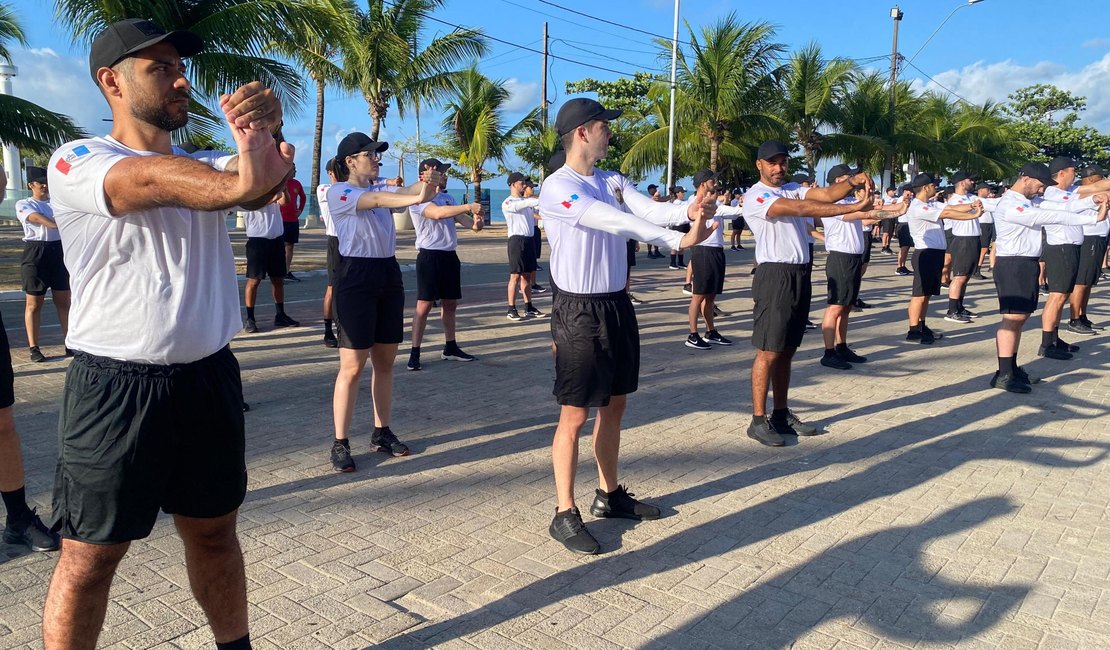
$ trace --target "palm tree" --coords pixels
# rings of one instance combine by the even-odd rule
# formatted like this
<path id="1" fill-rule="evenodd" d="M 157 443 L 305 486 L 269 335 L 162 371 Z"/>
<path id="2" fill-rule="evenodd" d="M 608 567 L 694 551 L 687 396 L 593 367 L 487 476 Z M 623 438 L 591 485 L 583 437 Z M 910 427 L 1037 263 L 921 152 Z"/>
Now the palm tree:
<path id="1" fill-rule="evenodd" d="M 47 156 L 64 142 L 82 137 L 84 133 L 68 116 L 52 112 L 24 99 L 8 95 L 0 95 L 0 142 L 12 145 L 27 153 Z M 9 44 L 13 42 L 26 46 L 27 42 L 25 34 L 14 11 L 5 3 L 0 2 L 0 61 L 11 63 Z M 18 178 L 18 170 L 8 170 L 14 173 Z"/>
<path id="2" fill-rule="evenodd" d="M 830 123 L 832 111 L 844 93 L 856 71 L 854 62 L 844 59 L 826 60 L 822 55 L 820 45 L 812 42 L 803 49 L 794 53 L 787 64 L 784 78 L 783 119 L 790 130 L 794 140 L 803 150 L 808 173 L 812 176 L 815 172 L 816 165 L 821 156 L 822 144 L 825 137 L 818 129 Z"/>
<path id="3" fill-rule="evenodd" d="M 518 134 L 526 129 L 539 129 L 539 107 L 534 108 L 521 121 L 509 128 L 504 127 L 504 106 L 511 96 L 502 80 L 491 80 L 479 72 L 476 63 L 458 73 L 457 82 L 449 92 L 445 102 L 446 114 L 442 123 L 445 139 L 449 143 L 459 164 L 469 169 L 471 183 L 475 188 L 475 196 L 480 198 L 482 180 L 493 175 L 483 168 L 487 160 L 503 161 L 508 146 Z"/>
<path id="4" fill-rule="evenodd" d="M 443 6 L 447 0 L 368 0 L 368 11 L 358 11 L 355 17 L 355 36 L 344 44 L 344 67 L 352 76 L 351 81 L 359 87 L 367 104 L 372 123 L 370 136 L 376 140 L 391 103 L 395 105 L 398 115 L 403 118 L 407 109 L 438 101 L 451 87 L 458 74 L 455 69 L 461 62 L 483 56 L 488 52 L 485 39 L 480 30 L 467 28 L 456 29 L 444 35 L 433 38 L 423 49 L 419 49 L 428 15 Z"/>

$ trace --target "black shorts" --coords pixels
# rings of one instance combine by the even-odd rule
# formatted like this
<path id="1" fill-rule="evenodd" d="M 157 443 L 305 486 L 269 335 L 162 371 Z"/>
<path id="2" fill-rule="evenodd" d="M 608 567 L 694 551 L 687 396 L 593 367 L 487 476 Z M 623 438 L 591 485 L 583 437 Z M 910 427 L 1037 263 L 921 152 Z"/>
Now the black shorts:
<path id="1" fill-rule="evenodd" d="M 732 219 L 731 226 L 733 231 L 738 233 L 742 232 L 745 228 L 745 223 L 744 218 L 742 216 Z"/>
<path id="2" fill-rule="evenodd" d="M 953 240 L 955 236 L 951 229 L 944 229 L 944 232 L 946 244 L 946 253 L 950 254 L 951 252 Z"/>
<path id="3" fill-rule="evenodd" d="M 915 249 L 912 259 L 914 276 L 912 296 L 917 297 L 939 295 L 941 284 L 941 274 L 944 262 L 945 251 L 925 248 L 926 249 Z"/>
<path id="4" fill-rule="evenodd" d="M 343 257 L 337 267 L 333 289 L 334 316 L 340 327 L 339 347 L 355 349 L 369 349 L 375 344 L 397 344 L 403 340 L 404 287 L 400 268 L 395 257 L 375 258 Z"/>
<path id="5" fill-rule="evenodd" d="M 864 251 L 861 256 L 862 264 L 868 264 L 871 259 L 871 250 L 873 242 L 873 236 L 870 230 L 864 233 Z"/>
<path id="6" fill-rule="evenodd" d="M 93 544 L 115 544 L 143 538 L 150 534 L 160 509 L 167 513 L 199 518 L 214 518 L 234 512 L 243 502 L 247 484 L 242 389 L 239 364 L 228 346 L 192 364 L 155 365 L 127 362 L 77 352 L 66 373 L 59 420 L 59 453 L 53 496 L 54 527 L 65 537 Z"/>
<path id="7" fill-rule="evenodd" d="M 48 291 L 70 291 L 70 277 L 64 263 L 62 244 L 60 241 L 46 242 L 25 242 L 21 262 L 22 289 L 27 295 L 42 296 Z"/>
<path id="8" fill-rule="evenodd" d="M 693 265 L 692 274 L 692 293 L 696 295 L 720 295 L 723 291 L 726 267 L 726 260 L 722 246 L 698 246 L 691 248 L 690 261 Z"/>
<path id="9" fill-rule="evenodd" d="M 884 219 L 880 221 L 879 225 L 881 234 L 890 234 L 892 235 L 895 231 L 897 224 L 896 220 L 892 218 L 893 219 Z"/>
<path id="10" fill-rule="evenodd" d="M 1040 271 L 1038 257 L 1011 257 L 997 256 L 993 276 L 999 302 L 999 312 L 1003 314 L 1032 314 L 1038 308 L 1039 294 L 1038 280 Z"/>
<path id="11" fill-rule="evenodd" d="M 272 239 L 251 237 L 246 240 L 246 257 L 247 263 L 246 278 L 261 280 L 268 276 L 273 279 L 283 279 L 287 272 L 285 260 L 284 242 L 280 236 Z"/>
<path id="12" fill-rule="evenodd" d="M 837 251 L 829 251 L 825 266 L 827 278 L 827 304 L 834 305 L 853 305 L 858 297 L 862 279 L 862 255 L 846 253 Z"/>
<path id="13" fill-rule="evenodd" d="M 283 239 L 285 244 L 295 244 L 299 243 L 300 223 L 298 219 L 293 221 L 283 221 Z"/>
<path id="14" fill-rule="evenodd" d="M 796 349 L 801 343 L 808 319 L 812 292 L 810 264 L 791 264 L 764 262 L 757 265 L 752 287 L 752 298 L 754 302 L 754 317 L 752 343 L 759 350 L 778 352 Z"/>
<path id="15" fill-rule="evenodd" d="M 326 261 L 326 268 L 328 280 L 328 286 L 333 286 L 335 273 L 342 259 L 342 256 L 339 251 L 339 241 L 337 236 L 327 236 Z"/>
<path id="16" fill-rule="evenodd" d="M 1046 277 L 1050 293 L 1069 294 L 1074 289 L 1077 279 L 1081 245 L 1077 244 L 1065 244 L 1044 246 L 1043 255 L 1046 265 Z"/>
<path id="17" fill-rule="evenodd" d="M 509 269 L 511 274 L 523 274 L 537 271 L 537 263 L 536 252 L 533 238 L 529 236 L 518 236 L 509 236 L 507 244 Z"/>
<path id="18" fill-rule="evenodd" d="M 989 249 L 991 244 L 995 239 L 995 232 L 994 223 L 980 223 L 980 228 L 979 245 L 981 249 Z"/>
<path id="19" fill-rule="evenodd" d="M 14 403 L 14 370 L 12 364 L 9 346 L 9 342 L 1 315 L 0 318 L 0 352 L 0 409 L 11 407 Z"/>
<path id="20" fill-rule="evenodd" d="M 908 223 L 899 223 L 896 231 L 899 247 L 906 248 L 912 247 L 914 244 L 910 227 Z"/>
<path id="21" fill-rule="evenodd" d="M 1087 286 L 1093 286 L 1097 284 L 1100 276 L 1102 261 L 1106 253 L 1107 237 L 1097 236 L 1085 236 L 1083 244 L 1081 245 L 1079 263 L 1077 271 L 1076 284 Z"/>
<path id="22" fill-rule="evenodd" d="M 629 394 L 637 390 L 640 358 L 638 326 L 635 311 L 626 292 L 590 295 L 572 294 L 558 289 L 554 294 L 551 315 L 551 334 L 556 347 L 556 376 L 553 393 L 558 404 L 579 407 L 608 406 L 611 397 Z"/>
<path id="23" fill-rule="evenodd" d="M 542 249 L 542 234 L 539 225 L 534 225 L 533 236 L 534 251 L 536 260 L 538 261 L 541 255 Z"/>
<path id="24" fill-rule="evenodd" d="M 455 251 L 431 250 L 420 249 L 416 261 L 417 289 L 417 299 L 423 301 L 448 300 L 457 300 L 461 298 L 461 263 Z"/>
<path id="25" fill-rule="evenodd" d="M 951 276 L 970 276 L 977 267 L 980 248 L 980 238 L 976 236 L 954 236 L 947 251 L 952 254 Z"/>
<path id="26" fill-rule="evenodd" d="M 627 241 L 627 266 L 630 268 L 636 265 L 636 252 L 637 242 L 631 239 Z"/>

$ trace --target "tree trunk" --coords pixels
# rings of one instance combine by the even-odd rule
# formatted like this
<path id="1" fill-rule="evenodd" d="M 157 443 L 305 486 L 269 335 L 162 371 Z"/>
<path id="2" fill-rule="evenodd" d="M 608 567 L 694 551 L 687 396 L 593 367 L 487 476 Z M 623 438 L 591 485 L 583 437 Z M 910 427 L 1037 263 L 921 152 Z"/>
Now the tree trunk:
<path id="1" fill-rule="evenodd" d="M 474 202 L 481 202 L 482 198 L 481 175 L 481 166 L 475 166 L 471 171 L 471 178 L 474 188 Z M 483 205 L 483 220 L 491 220 L 491 215 L 485 210 Z"/>
<path id="2" fill-rule="evenodd" d="M 816 174 L 816 151 L 809 146 L 806 146 L 805 151 L 805 156 L 808 174 L 816 186 L 817 183 Z"/>
<path id="3" fill-rule="evenodd" d="M 320 173 L 322 149 L 322 137 L 325 102 L 325 85 L 324 81 L 320 79 L 316 79 L 316 113 L 313 148 L 311 178 L 311 186 L 310 190 L 314 190 L 316 186 L 320 183 Z M 315 201 L 315 191 L 310 191 L 310 201 Z"/>
<path id="4" fill-rule="evenodd" d="M 710 152 L 709 169 L 715 173 L 718 169 L 719 154 L 721 139 L 719 136 L 715 135 L 710 137 Z"/>
<path id="5" fill-rule="evenodd" d="M 388 104 L 372 99 L 368 99 L 368 111 L 372 120 L 372 130 L 369 135 L 372 140 L 378 141 L 381 125 L 387 113 Z"/>

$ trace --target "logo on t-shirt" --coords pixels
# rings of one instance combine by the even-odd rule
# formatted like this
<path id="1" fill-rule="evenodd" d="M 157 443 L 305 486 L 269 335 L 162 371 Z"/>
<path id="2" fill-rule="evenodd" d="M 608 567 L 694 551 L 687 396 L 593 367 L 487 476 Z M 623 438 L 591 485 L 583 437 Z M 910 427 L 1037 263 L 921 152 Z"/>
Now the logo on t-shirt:
<path id="1" fill-rule="evenodd" d="M 56 163 L 56 167 L 63 175 L 67 175 L 75 162 L 81 157 L 90 153 L 89 149 L 84 144 L 74 148 Z"/>
<path id="2" fill-rule="evenodd" d="M 569 198 L 570 199 L 560 202 L 565 208 L 570 209 L 574 202 L 578 201 L 580 197 L 576 194 L 572 194 Z"/>
<path id="3" fill-rule="evenodd" d="M 347 201 L 348 199 L 348 195 L 353 191 L 350 189 L 345 189 L 342 194 L 340 198 L 341 201 Z"/>
<path id="4" fill-rule="evenodd" d="M 1014 209 L 1020 213 L 1020 212 L 1024 212 L 1025 208 L 1030 207 L 1032 207 L 1027 204 L 1023 204 L 1023 205 L 1018 206 Z"/>
<path id="5" fill-rule="evenodd" d="M 760 196 L 756 197 L 756 202 L 761 204 L 765 202 L 766 199 L 771 197 L 771 193 L 765 192 L 760 195 Z"/>

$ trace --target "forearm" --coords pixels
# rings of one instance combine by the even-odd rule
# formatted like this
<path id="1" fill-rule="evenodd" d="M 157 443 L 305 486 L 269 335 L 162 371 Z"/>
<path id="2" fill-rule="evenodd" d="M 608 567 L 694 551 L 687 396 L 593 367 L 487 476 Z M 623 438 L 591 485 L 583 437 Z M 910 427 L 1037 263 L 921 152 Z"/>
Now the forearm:
<path id="1" fill-rule="evenodd" d="M 857 203 L 844 204 L 840 203 L 826 203 L 818 201 L 787 199 L 778 199 L 771 206 L 767 214 L 767 220 L 790 218 L 812 218 L 817 219 L 850 214 L 860 210 L 861 206 Z"/>
<path id="2" fill-rule="evenodd" d="M 401 211 L 420 202 L 420 197 L 399 191 L 395 192 L 381 191 L 367 191 L 360 195 L 356 205 L 357 209 L 363 209 L 386 208 L 395 211 Z"/>
<path id="3" fill-rule="evenodd" d="M 806 193 L 805 198 L 823 202 L 834 202 L 839 201 L 847 196 L 853 191 L 853 187 L 851 183 L 847 181 L 841 181 L 830 186 L 822 188 L 812 188 Z"/>
<path id="4" fill-rule="evenodd" d="M 1027 208 L 1021 214 L 1014 215 L 1012 210 L 1009 216 L 1012 220 L 1027 226 L 1036 227 L 1047 225 L 1056 225 L 1075 226 L 1092 225 L 1097 222 L 1096 214 L 1079 214 L 1061 210 L 1034 208 Z"/>
<path id="5" fill-rule="evenodd" d="M 1081 197 L 1086 198 L 1098 193 L 1110 191 L 1110 177 L 1094 183 L 1080 186 L 1075 190 Z"/>
<path id="6" fill-rule="evenodd" d="M 977 210 L 973 212 L 971 206 L 960 205 L 958 206 L 946 206 L 941 213 L 940 218 L 950 220 L 968 220 L 976 218 L 982 215 Z"/>
<path id="7" fill-rule="evenodd" d="M 57 224 L 51 219 L 37 212 L 30 214 L 27 218 L 28 222 L 44 226 L 48 228 L 57 228 Z"/>
<path id="8" fill-rule="evenodd" d="M 645 221 L 660 227 L 678 226 L 690 222 L 688 214 L 689 206 L 685 204 L 674 204 L 657 202 L 637 192 L 633 191 L 623 193 L 625 203 L 634 215 Z"/>
<path id="9" fill-rule="evenodd" d="M 469 205 L 451 205 L 447 206 L 429 205 L 424 209 L 423 214 L 424 218 L 436 220 L 441 219 L 452 219 L 460 215 L 468 214 L 470 211 Z"/>
<path id="10" fill-rule="evenodd" d="M 723 216 L 742 216 L 742 207 L 726 205 L 718 203 L 716 209 L 716 215 Z"/>
<path id="11" fill-rule="evenodd" d="M 1075 213 L 1087 211 L 1093 211 L 1097 209 L 1093 199 L 1089 198 L 1082 198 L 1077 201 L 1059 201 L 1044 199 L 1037 204 L 1036 207 L 1056 211 L 1065 211 Z"/>
<path id="12" fill-rule="evenodd" d="M 237 182 L 237 174 L 233 172 L 220 172 L 205 164 L 183 156 L 145 156 L 122 159 L 110 169 L 104 180 L 105 199 L 111 215 L 117 216 L 159 207 L 180 207 L 201 211 L 219 211 L 241 206 L 247 209 L 251 197 L 243 196 Z M 264 206 L 279 188 L 275 188 L 257 199 Z"/>
<path id="13" fill-rule="evenodd" d="M 679 249 L 683 234 L 677 231 L 669 230 L 651 223 L 636 215 L 629 214 L 607 204 L 598 202 L 590 206 L 583 214 L 580 220 L 581 225 L 617 235 L 621 237 L 673 249 Z"/>

